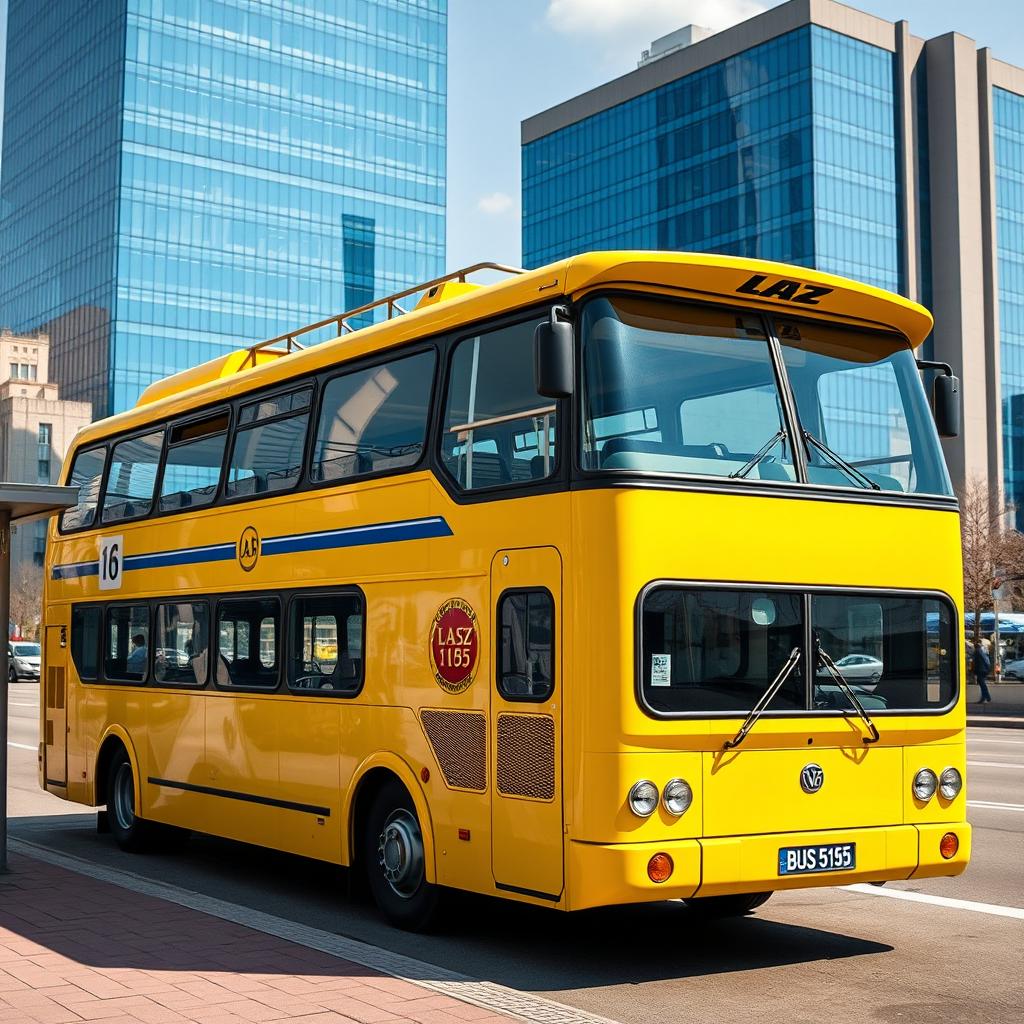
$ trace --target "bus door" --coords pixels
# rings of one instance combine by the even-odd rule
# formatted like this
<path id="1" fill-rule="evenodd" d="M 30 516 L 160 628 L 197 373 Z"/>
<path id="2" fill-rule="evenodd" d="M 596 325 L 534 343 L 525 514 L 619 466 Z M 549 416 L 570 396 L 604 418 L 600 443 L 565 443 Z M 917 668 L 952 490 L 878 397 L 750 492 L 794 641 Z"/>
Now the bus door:
<path id="1" fill-rule="evenodd" d="M 66 696 L 66 667 L 68 647 L 68 625 L 46 626 L 45 635 L 45 674 L 42 680 L 43 694 L 43 721 L 45 745 L 45 782 L 65 786 L 67 782 L 67 719 Z"/>
<path id="2" fill-rule="evenodd" d="M 562 740 L 563 681 L 562 676 L 561 584 L 562 564 L 558 551 L 552 547 L 500 550 L 493 559 L 491 569 L 491 610 L 496 650 L 492 670 L 489 733 L 492 827 L 492 870 L 497 888 L 557 901 L 563 887 Z"/>

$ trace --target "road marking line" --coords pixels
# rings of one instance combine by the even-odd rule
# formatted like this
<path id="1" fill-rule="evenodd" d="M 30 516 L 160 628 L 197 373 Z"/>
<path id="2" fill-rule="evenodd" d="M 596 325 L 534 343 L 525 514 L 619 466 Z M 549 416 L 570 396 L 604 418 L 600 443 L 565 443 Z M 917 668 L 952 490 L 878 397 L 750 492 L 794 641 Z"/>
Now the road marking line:
<path id="1" fill-rule="evenodd" d="M 207 896 L 164 882 L 160 882 L 129 872 L 101 866 L 72 855 L 59 853 L 27 840 L 10 838 L 11 851 L 123 888 L 172 903 L 328 954 L 480 1007 L 538 1024 L 618 1024 L 612 1020 L 570 1006 L 494 983 L 483 981 L 361 941 L 291 921 L 257 910 Z"/>
<path id="2" fill-rule="evenodd" d="M 31 751 L 35 751 L 38 749 L 36 746 L 14 742 L 12 741 L 7 741 L 8 746 L 20 749 Z"/>
<path id="3" fill-rule="evenodd" d="M 957 899 L 904 890 L 886 889 L 868 884 L 856 883 L 842 887 L 858 894 L 882 896 L 912 902 L 924 903 L 951 909 L 956 909 L 1024 920 L 1024 908 L 1019 908 Z"/>
<path id="4" fill-rule="evenodd" d="M 15 702 L 11 701 L 8 706 L 16 707 L 35 708 L 39 707 L 38 703 L 27 703 Z"/>
<path id="5" fill-rule="evenodd" d="M 979 745 L 984 746 L 990 744 L 1024 745 L 1024 739 L 983 738 L 979 737 L 974 737 L 969 739 L 969 746 L 973 743 Z"/>
<path id="6" fill-rule="evenodd" d="M 1017 769 L 1024 769 L 1024 763 L 983 761 L 967 760 L 967 766 L 980 767 L 1008 768 Z"/>
<path id="7" fill-rule="evenodd" d="M 970 807 L 989 809 L 1024 811 L 1024 804 L 1018 804 L 990 801 L 969 801 L 966 804 Z"/>

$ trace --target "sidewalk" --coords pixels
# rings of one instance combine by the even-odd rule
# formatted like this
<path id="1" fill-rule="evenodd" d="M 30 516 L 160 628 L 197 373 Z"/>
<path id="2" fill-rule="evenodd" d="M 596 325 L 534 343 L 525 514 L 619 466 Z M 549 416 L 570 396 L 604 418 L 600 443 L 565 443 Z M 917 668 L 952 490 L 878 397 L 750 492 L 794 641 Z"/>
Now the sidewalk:
<path id="1" fill-rule="evenodd" d="M 43 1024 L 95 1021 L 105 1024 L 247 1024 L 272 1021 L 284 1024 L 413 1024 L 499 1024 L 512 1018 L 287 940 L 17 854 L 11 859 L 12 873 L 0 877 L 0 1022 Z"/>

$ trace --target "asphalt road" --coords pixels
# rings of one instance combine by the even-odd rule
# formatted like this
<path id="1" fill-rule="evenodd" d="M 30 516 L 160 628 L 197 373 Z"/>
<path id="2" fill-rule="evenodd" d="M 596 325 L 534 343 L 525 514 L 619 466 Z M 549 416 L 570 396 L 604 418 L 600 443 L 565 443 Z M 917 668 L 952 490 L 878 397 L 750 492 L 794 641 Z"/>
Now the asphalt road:
<path id="1" fill-rule="evenodd" d="M 9 736 L 11 834 L 32 842 L 383 947 L 479 978 L 538 994 L 624 1023 L 738 1021 L 761 1015 L 784 1022 L 1018 1022 L 1024 1018 L 1024 920 L 980 911 L 978 905 L 1024 909 L 1024 729 L 974 728 L 969 729 L 969 807 L 974 829 L 974 856 L 969 870 L 959 878 L 895 884 L 869 892 L 823 889 L 777 894 L 751 918 L 715 923 L 701 922 L 681 904 L 668 903 L 567 915 L 466 895 L 453 899 L 445 929 L 433 936 L 408 935 L 384 926 L 363 899 L 351 897 L 345 870 L 215 839 L 194 837 L 181 854 L 134 857 L 118 852 L 110 837 L 96 834 L 95 817 L 38 790 L 36 776 L 37 715 L 34 686 L 13 686 Z M 884 895 L 895 890 L 968 902 L 964 906 L 913 902 Z"/>

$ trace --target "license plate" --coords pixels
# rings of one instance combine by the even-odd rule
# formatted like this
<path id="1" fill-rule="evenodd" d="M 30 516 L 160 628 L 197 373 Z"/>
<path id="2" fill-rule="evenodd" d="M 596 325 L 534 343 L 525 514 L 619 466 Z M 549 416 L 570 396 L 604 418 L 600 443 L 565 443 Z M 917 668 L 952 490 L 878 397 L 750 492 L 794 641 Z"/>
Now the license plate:
<path id="1" fill-rule="evenodd" d="M 778 872 L 779 876 L 806 873 L 852 870 L 856 867 L 856 843 L 841 843 L 779 848 Z"/>

